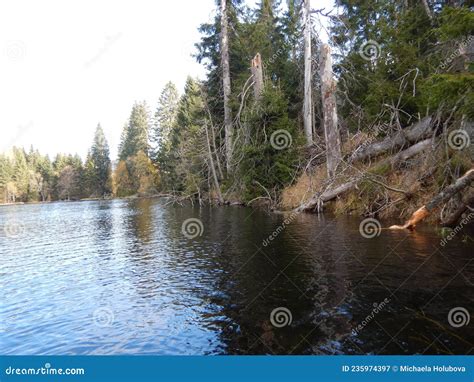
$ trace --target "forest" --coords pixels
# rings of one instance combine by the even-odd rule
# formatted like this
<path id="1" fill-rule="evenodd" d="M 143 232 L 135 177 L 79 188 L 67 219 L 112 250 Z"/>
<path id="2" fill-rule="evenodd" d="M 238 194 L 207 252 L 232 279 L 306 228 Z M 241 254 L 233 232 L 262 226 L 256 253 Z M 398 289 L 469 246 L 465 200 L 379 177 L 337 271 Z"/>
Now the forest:
<path id="1" fill-rule="evenodd" d="M 440 211 L 428 218 L 447 224 L 455 224 L 474 201 L 472 189 L 474 152 L 470 140 L 474 138 L 474 15 L 468 1 L 450 0 L 337 0 L 335 9 L 313 9 L 307 0 L 262 0 L 253 8 L 240 0 L 217 0 L 214 21 L 200 25 L 201 40 L 196 42 L 195 59 L 207 68 L 204 80 L 187 77 L 183 95 L 171 81 L 162 89 L 157 106 L 136 101 L 122 130 L 118 158 L 110 158 L 107 140 L 99 123 L 86 158 L 63 153 L 52 159 L 34 149 L 14 148 L 0 156 L 0 203 L 30 202 L 158 195 L 201 203 L 256 205 L 276 210 L 323 211 L 406 220 L 423 205 L 423 220 L 436 206 Z M 323 35 L 328 35 L 328 43 L 323 42 Z"/>

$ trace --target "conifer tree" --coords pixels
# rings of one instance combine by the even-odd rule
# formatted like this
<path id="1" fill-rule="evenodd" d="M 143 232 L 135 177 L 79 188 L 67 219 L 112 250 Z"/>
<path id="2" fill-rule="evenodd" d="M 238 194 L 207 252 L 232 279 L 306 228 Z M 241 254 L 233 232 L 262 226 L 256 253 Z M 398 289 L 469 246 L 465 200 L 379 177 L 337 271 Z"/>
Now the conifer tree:
<path id="1" fill-rule="evenodd" d="M 173 128 L 176 126 L 176 120 L 179 98 L 176 87 L 172 82 L 168 82 L 162 91 L 155 114 L 152 132 L 150 139 L 153 144 L 153 153 L 152 157 L 155 164 L 159 169 L 162 185 L 162 187 L 166 187 L 170 184 L 165 185 L 169 180 L 171 153 L 171 137 Z"/>
<path id="2" fill-rule="evenodd" d="M 99 123 L 96 129 L 92 146 L 90 152 L 90 158 L 89 158 L 93 165 L 93 177 L 92 185 L 93 193 L 100 196 L 103 196 L 111 192 L 111 182 L 110 178 L 111 174 L 111 161 L 109 155 L 109 147 L 102 128 Z"/>

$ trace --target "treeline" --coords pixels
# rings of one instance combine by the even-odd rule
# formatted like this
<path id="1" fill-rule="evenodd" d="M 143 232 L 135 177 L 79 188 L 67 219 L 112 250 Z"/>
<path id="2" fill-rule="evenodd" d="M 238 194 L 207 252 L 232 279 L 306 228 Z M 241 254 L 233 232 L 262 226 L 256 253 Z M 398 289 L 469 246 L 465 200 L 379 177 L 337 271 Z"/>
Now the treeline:
<path id="1" fill-rule="evenodd" d="M 76 156 L 59 156 L 52 161 L 33 150 L 27 153 L 16 148 L 10 157 L 0 156 L 0 191 L 6 201 L 18 200 L 27 201 L 109 196 L 150 195 L 158 192 L 221 202 L 237 200 L 249 202 L 258 199 L 278 200 L 280 191 L 305 171 L 324 161 L 330 151 L 337 155 L 328 175 L 332 179 L 344 154 L 342 146 L 355 133 L 365 133 L 371 140 L 391 135 L 427 115 L 435 116 L 436 129 L 451 129 L 474 117 L 472 37 L 474 33 L 474 16 L 467 1 L 443 0 L 421 1 L 363 0 L 336 0 L 337 12 L 323 9 L 310 9 L 308 0 L 288 0 L 284 6 L 277 0 L 263 0 L 251 9 L 241 0 L 219 0 L 214 21 L 200 26 L 201 39 L 196 45 L 196 60 L 207 67 L 207 76 L 202 82 L 188 77 L 182 96 L 171 82 L 163 88 L 156 110 L 152 114 L 145 103 L 136 103 L 122 132 L 117 163 L 112 170 L 107 143 L 99 126 L 91 149 L 84 163 Z M 318 33 L 322 28 L 321 19 L 327 19 L 329 26 L 329 46 L 321 44 Z"/>
<path id="2" fill-rule="evenodd" d="M 281 189 L 292 183 L 299 175 L 325 160 L 329 161 L 328 152 L 335 154 L 328 177 L 332 178 L 341 172 L 345 144 L 356 133 L 363 133 L 372 140 L 392 135 L 428 115 L 433 115 L 436 123 L 432 130 L 439 131 L 459 128 L 463 123 L 474 119 L 473 75 L 474 17 L 467 1 L 439 0 L 434 1 L 350 0 L 336 0 L 337 10 L 310 9 L 308 1 L 289 0 L 284 6 L 278 0 L 261 0 L 253 10 L 239 0 L 220 0 L 214 22 L 200 26 L 202 38 L 197 44 L 197 60 L 207 67 L 207 76 L 201 83 L 189 78 L 183 95 L 179 100 L 171 84 L 164 89 L 156 115 L 153 133 L 157 150 L 152 151 L 152 158 L 160 170 L 161 190 L 199 198 L 205 195 L 219 201 L 267 199 L 277 203 Z M 466 169 L 447 157 L 444 183 L 448 183 Z M 319 38 L 323 18 L 329 22 L 329 45 L 322 44 Z"/>
<path id="3" fill-rule="evenodd" d="M 102 129 L 98 124 L 92 144 L 85 162 L 77 155 L 70 155 L 58 154 L 52 161 L 47 155 L 43 155 L 32 147 L 27 153 L 24 149 L 14 147 L 9 154 L 0 154 L 0 201 L 4 203 L 62 200 L 73 200 L 91 197 L 106 197 L 111 195 L 112 189 L 111 164 L 108 145 Z"/>

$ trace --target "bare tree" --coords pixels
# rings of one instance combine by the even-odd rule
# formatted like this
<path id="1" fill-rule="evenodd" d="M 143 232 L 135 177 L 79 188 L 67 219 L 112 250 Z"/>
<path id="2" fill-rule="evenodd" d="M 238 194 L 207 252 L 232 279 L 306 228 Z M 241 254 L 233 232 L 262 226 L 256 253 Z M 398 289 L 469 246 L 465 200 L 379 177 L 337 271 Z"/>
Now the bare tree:
<path id="1" fill-rule="evenodd" d="M 257 53 L 253 59 L 251 61 L 251 70 L 254 83 L 254 93 L 255 99 L 259 99 L 261 94 L 263 90 L 263 77 L 262 62 L 260 53 Z"/>
<path id="2" fill-rule="evenodd" d="M 227 0 L 221 0 L 221 59 L 223 78 L 224 106 L 224 115 L 225 137 L 226 160 L 227 172 L 231 173 L 231 167 L 233 143 L 233 137 L 232 114 L 230 105 L 231 87 L 230 77 L 229 56 L 228 25 Z"/>
<path id="3" fill-rule="evenodd" d="M 215 166 L 212 153 L 210 140 L 207 123 L 205 121 L 205 127 L 204 125 L 206 135 L 206 139 L 208 154 L 209 165 L 211 172 L 215 189 L 219 203 L 222 204 L 224 203 L 224 199 L 223 199 L 218 179 L 216 172 Z"/>
<path id="4" fill-rule="evenodd" d="M 429 5 L 428 0 L 422 0 L 423 5 L 425 9 L 427 16 L 431 19 L 433 18 L 432 13 Z"/>
<path id="5" fill-rule="evenodd" d="M 312 123 L 312 75 L 311 71 L 312 65 L 311 42 L 311 23 L 310 0 L 304 0 L 303 14 L 305 27 L 304 28 L 304 98 L 303 111 L 304 127 L 307 145 L 309 146 L 313 144 Z"/>
<path id="6" fill-rule="evenodd" d="M 322 101 L 323 113 L 323 121 L 326 146 L 327 168 L 328 176 L 330 177 L 334 176 L 336 168 L 341 159 L 341 149 L 340 138 L 338 128 L 338 123 L 336 99 L 335 93 L 336 91 L 336 82 L 333 77 L 332 66 L 331 47 L 327 44 L 323 44 L 321 48 L 321 66 L 320 68 Z"/>

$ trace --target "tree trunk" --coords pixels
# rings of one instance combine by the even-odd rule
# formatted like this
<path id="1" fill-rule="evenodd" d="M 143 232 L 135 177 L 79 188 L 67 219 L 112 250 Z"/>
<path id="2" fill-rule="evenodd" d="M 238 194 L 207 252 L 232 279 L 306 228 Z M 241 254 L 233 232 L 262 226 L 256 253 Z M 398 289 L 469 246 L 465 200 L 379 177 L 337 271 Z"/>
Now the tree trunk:
<path id="1" fill-rule="evenodd" d="M 428 0 L 422 0 L 423 5 L 425 9 L 425 11 L 427 15 L 431 20 L 432 18 L 432 13 L 430 7 L 428 3 Z"/>
<path id="2" fill-rule="evenodd" d="M 310 0 L 304 0 L 303 14 L 304 16 L 304 91 L 303 117 L 304 121 L 304 128 L 307 145 L 310 146 L 313 144 L 312 119 L 312 75 L 311 71 L 312 67 L 311 38 L 311 23 Z"/>
<path id="3" fill-rule="evenodd" d="M 308 210 L 312 210 L 322 202 L 327 202 L 352 189 L 366 176 L 361 175 L 332 189 L 326 191 L 321 194 L 317 194 L 308 201 L 300 206 L 294 211 L 300 212 Z M 414 156 L 430 147 L 431 147 L 431 138 L 418 143 L 403 151 L 387 159 L 381 163 L 381 165 L 388 163 L 392 166 L 402 161 Z"/>
<path id="4" fill-rule="evenodd" d="M 219 204 L 223 204 L 224 200 L 221 192 L 219 183 L 215 167 L 212 153 L 207 123 L 205 125 L 206 136 L 208 153 L 209 164 L 211 171 L 212 176 L 218 199 L 219 203 Z"/>
<path id="5" fill-rule="evenodd" d="M 262 62 L 260 53 L 257 53 L 253 59 L 251 61 L 251 70 L 253 78 L 254 84 L 254 96 L 257 101 L 260 97 L 263 90 L 263 75 Z"/>
<path id="6" fill-rule="evenodd" d="M 350 158 L 350 162 L 356 162 L 375 157 L 388 151 L 398 149 L 409 143 L 414 143 L 420 140 L 428 137 L 432 134 L 431 125 L 432 117 L 425 117 L 420 121 L 396 133 L 394 136 L 388 137 L 382 141 L 361 147 L 355 150 Z"/>
<path id="7" fill-rule="evenodd" d="M 474 168 L 469 170 L 461 177 L 456 180 L 456 181 L 434 197 L 430 202 L 423 206 L 413 213 L 409 220 L 402 226 L 394 225 L 388 228 L 393 229 L 408 229 L 413 230 L 416 226 L 419 223 L 431 214 L 433 210 L 439 206 L 442 203 L 448 200 L 460 191 L 470 185 L 473 180 L 474 182 Z"/>
<path id="8" fill-rule="evenodd" d="M 223 81 L 224 105 L 224 115 L 225 137 L 226 164 L 228 173 L 231 173 L 232 159 L 233 137 L 232 114 L 230 105 L 231 87 L 230 77 L 229 56 L 228 29 L 227 0 L 221 0 L 221 58 Z"/>
<path id="9" fill-rule="evenodd" d="M 333 178 L 337 166 L 341 159 L 341 149 L 340 138 L 338 128 L 338 124 L 336 98 L 335 94 L 336 90 L 336 82 L 333 78 L 331 50 L 330 45 L 324 44 L 321 49 L 321 65 L 320 69 L 323 116 L 323 122 L 326 146 L 327 168 L 328 176 Z"/>
<path id="10" fill-rule="evenodd" d="M 444 226 L 449 227 L 455 226 L 465 212 L 470 210 L 474 212 L 474 208 L 469 206 L 474 206 L 474 196 L 471 196 L 465 203 L 461 202 L 461 205 L 451 214 L 445 219 L 440 223 Z"/>

